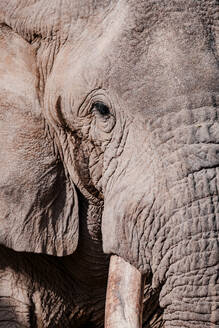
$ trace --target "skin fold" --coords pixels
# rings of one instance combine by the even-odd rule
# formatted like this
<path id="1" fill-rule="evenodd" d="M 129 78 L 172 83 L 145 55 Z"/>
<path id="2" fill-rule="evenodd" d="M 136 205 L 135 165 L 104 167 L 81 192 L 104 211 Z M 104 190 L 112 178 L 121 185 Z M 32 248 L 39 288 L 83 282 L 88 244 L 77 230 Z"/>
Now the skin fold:
<path id="1" fill-rule="evenodd" d="M 0 4 L 0 167 L 0 327 L 103 327 L 108 269 L 110 254 L 116 254 L 141 272 L 145 280 L 143 315 L 143 328 L 168 328 L 219 327 L 219 305 L 218 282 L 219 257 L 218 226 L 219 125 L 218 118 L 219 85 L 218 50 L 219 45 L 218 18 L 219 10 L 217 0 L 157 0 L 80 1 L 54 0 L 2 0 Z"/>

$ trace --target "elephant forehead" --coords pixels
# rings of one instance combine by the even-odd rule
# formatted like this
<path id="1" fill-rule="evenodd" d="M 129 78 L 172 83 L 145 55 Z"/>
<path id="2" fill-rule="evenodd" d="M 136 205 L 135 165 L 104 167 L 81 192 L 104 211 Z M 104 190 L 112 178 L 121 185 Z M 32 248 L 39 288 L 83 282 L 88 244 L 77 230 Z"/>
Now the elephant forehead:
<path id="1" fill-rule="evenodd" d="M 97 80 L 99 80 L 99 84 L 103 84 L 103 82 L 106 78 L 109 67 L 113 64 L 110 57 L 114 60 L 117 53 L 112 53 L 112 49 L 118 50 L 113 46 L 119 43 L 124 26 L 125 20 L 127 16 L 128 8 L 126 4 L 121 0 L 115 7 L 112 12 L 102 19 L 99 17 L 91 17 L 85 28 L 81 31 L 81 25 L 74 27 L 71 33 L 76 35 L 81 34 L 74 40 L 70 39 L 60 51 L 55 60 L 52 74 L 50 80 L 52 85 L 55 78 L 56 82 L 54 87 L 61 88 L 71 92 L 75 90 L 75 94 L 81 91 L 86 94 L 98 83 Z"/>
<path id="2" fill-rule="evenodd" d="M 52 81 L 55 87 L 63 90 L 73 96 L 75 105 L 79 104 L 87 94 L 96 88 L 103 87 L 111 94 L 115 94 L 123 101 L 127 108 L 135 109 L 158 108 L 171 99 L 192 93 L 217 92 L 216 88 L 218 76 L 218 70 L 213 51 L 209 46 L 208 33 L 200 17 L 199 13 L 195 11 L 197 2 L 189 1 L 194 6 L 193 10 L 187 11 L 184 1 L 179 1 L 180 8 L 174 5 L 169 12 L 161 6 L 161 13 L 153 6 L 151 1 L 145 2 L 137 2 L 135 6 L 131 0 L 126 3 L 121 1 L 100 25 L 96 26 L 92 20 L 75 44 L 68 43 L 61 51 L 54 66 Z M 55 78 L 57 83 L 53 82 Z"/>
<path id="3" fill-rule="evenodd" d="M 209 45 L 209 35 L 199 16 L 185 11 L 169 13 L 168 18 L 164 19 L 149 31 L 146 29 L 138 33 L 133 30 L 126 30 L 117 51 L 118 56 L 114 62 L 108 76 L 109 84 L 115 88 L 117 93 L 121 96 L 127 105 L 127 108 L 136 109 L 150 109 L 162 107 L 164 103 L 168 102 L 172 99 L 175 104 L 177 98 L 184 96 L 188 96 L 193 93 L 218 92 L 218 69 L 216 57 L 214 51 Z"/>

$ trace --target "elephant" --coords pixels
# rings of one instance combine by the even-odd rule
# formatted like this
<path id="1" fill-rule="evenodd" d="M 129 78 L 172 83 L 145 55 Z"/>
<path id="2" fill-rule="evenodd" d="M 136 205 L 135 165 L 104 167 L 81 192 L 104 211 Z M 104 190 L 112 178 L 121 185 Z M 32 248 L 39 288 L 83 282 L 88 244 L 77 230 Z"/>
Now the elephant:
<path id="1" fill-rule="evenodd" d="M 219 57 L 218 0 L 52 0 L 1 0 L 0 5 L 0 203 L 0 327 L 49 327 L 104 328 L 104 317 L 107 287 L 107 280 L 111 270 L 111 260 L 116 257 L 140 274 L 143 309 L 142 328 L 168 328 L 219 327 L 219 286 L 218 282 L 219 262 L 218 215 L 219 141 L 218 100 L 219 90 Z M 105 328 L 138 326 L 122 322 L 122 317 L 111 324 L 105 321 Z M 115 274 L 121 273 L 114 286 L 126 282 L 125 289 L 130 287 L 126 273 L 117 269 Z M 126 318 L 126 308 L 123 304 L 122 315 Z M 131 298 L 135 297 L 133 288 Z"/>

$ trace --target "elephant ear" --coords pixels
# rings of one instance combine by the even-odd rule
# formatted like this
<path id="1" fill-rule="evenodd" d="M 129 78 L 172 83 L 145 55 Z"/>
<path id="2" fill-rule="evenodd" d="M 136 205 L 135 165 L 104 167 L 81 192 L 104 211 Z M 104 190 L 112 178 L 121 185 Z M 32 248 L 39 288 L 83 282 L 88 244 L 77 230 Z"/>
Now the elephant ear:
<path id="1" fill-rule="evenodd" d="M 5 26 L 0 26 L 0 152 L 0 243 L 17 251 L 24 251 L 42 253 L 61 256 L 73 253 L 77 247 L 78 239 L 78 206 L 76 190 L 65 171 L 61 161 L 58 156 L 53 137 L 50 133 L 41 114 L 41 110 L 37 94 L 38 78 L 35 55 L 29 43 Z"/>

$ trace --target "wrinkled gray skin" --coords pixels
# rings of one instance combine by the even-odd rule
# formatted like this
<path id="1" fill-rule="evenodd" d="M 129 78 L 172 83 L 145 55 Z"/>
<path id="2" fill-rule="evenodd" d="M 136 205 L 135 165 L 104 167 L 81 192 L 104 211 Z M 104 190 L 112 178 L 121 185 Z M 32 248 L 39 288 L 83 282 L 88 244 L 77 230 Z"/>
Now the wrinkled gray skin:
<path id="1" fill-rule="evenodd" d="M 138 268 L 146 277 L 144 312 L 144 327 L 219 327 L 218 251 L 218 184 L 219 178 L 218 65 L 219 29 L 217 0 L 100 1 L 34 0 L 0 0 L 0 46 L 1 50 L 0 65 L 0 239 L 1 246 L 0 278 L 0 327 L 103 327 L 104 304 L 108 265 L 108 254 L 117 254 Z M 110 113 L 102 115 L 94 105 L 99 101 L 108 106 Z"/>

